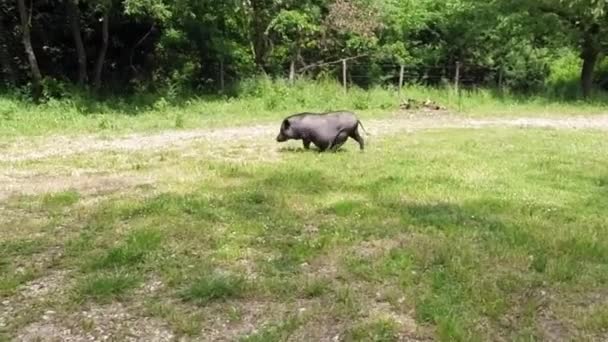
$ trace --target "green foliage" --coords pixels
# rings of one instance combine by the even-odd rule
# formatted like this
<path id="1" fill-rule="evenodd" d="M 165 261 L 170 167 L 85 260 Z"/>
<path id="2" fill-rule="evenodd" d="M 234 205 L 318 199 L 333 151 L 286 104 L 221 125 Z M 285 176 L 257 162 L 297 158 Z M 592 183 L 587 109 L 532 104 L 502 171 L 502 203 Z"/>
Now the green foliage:
<path id="1" fill-rule="evenodd" d="M 276 32 L 279 35 L 279 39 L 289 44 L 297 44 L 298 46 L 309 47 L 309 44 L 313 43 L 313 35 L 318 32 L 319 28 L 318 26 L 314 24 L 313 18 L 309 14 L 291 10 L 284 10 L 279 13 L 271 22 L 268 28 L 268 31 Z"/>
<path id="2" fill-rule="evenodd" d="M 566 98 L 571 97 L 580 93 L 578 89 L 578 78 L 580 73 L 581 63 L 580 59 L 574 52 L 566 50 L 561 57 L 557 59 L 550 65 L 551 69 L 549 76 L 546 81 L 546 86 L 554 92 L 556 96 Z"/>
<path id="3" fill-rule="evenodd" d="M 129 15 L 150 16 L 160 21 L 160 22 L 164 22 L 170 19 L 172 14 L 171 9 L 171 4 L 161 0 L 124 0 L 123 5 L 125 14 Z"/>
<path id="4" fill-rule="evenodd" d="M 566 76 L 551 65 L 562 63 L 563 53 L 579 55 L 591 47 L 605 53 L 606 2 L 592 0 L 550 1 L 495 0 L 491 1 L 453 0 L 441 3 L 429 0 L 344 0 L 264 1 L 241 2 L 237 1 L 188 0 L 173 2 L 162 0 L 114 0 L 98 2 L 80 1 L 78 6 L 81 16 L 80 29 L 84 42 L 87 60 L 91 62 L 99 58 L 100 12 L 110 9 L 109 24 L 110 44 L 102 70 L 105 93 L 158 92 L 169 102 L 178 101 L 184 94 L 224 91 L 237 87 L 239 82 L 259 75 L 262 70 L 272 78 L 286 76 L 293 61 L 298 76 L 317 77 L 329 75 L 340 77 L 335 64 L 321 63 L 359 55 L 359 67 L 353 62 L 348 72 L 354 84 L 365 86 L 396 83 L 400 64 L 408 67 L 406 82 L 436 85 L 454 78 L 456 61 L 462 63 L 461 77 L 467 84 L 490 87 L 500 84 L 503 89 L 528 92 L 542 92 L 544 87 Z M 33 4 L 46 22 L 34 20 L 32 24 L 32 39 L 44 78 L 42 102 L 65 98 L 78 91 L 88 92 L 88 85 L 81 89 L 66 84 L 75 83 L 77 64 L 71 32 L 62 24 L 67 6 L 44 6 Z M 1 30 L 0 41 L 7 46 L 7 52 L 0 56 L 0 73 L 14 76 L 23 97 L 30 97 L 27 61 L 16 48 L 21 44 L 18 30 L 9 29 L 19 24 L 15 6 L 2 6 L 7 29 Z M 553 93 L 574 97 L 579 93 L 559 84 Z"/>

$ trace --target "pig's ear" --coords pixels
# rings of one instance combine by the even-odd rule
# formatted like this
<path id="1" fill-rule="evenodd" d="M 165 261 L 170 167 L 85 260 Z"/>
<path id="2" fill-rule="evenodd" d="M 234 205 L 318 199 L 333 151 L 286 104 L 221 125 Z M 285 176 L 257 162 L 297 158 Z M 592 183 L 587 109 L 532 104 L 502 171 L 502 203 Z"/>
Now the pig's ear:
<path id="1" fill-rule="evenodd" d="M 289 129 L 290 125 L 291 125 L 288 119 L 285 119 L 282 124 L 284 130 L 285 129 Z"/>

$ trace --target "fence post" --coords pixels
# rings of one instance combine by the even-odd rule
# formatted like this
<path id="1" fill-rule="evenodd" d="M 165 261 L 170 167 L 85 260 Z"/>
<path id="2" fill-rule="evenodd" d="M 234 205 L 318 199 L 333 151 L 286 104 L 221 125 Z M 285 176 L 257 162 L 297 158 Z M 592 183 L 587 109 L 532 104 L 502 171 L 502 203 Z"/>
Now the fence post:
<path id="1" fill-rule="evenodd" d="M 454 85 L 456 93 L 459 93 L 459 88 L 460 74 L 460 70 L 461 64 L 458 60 L 456 63 L 456 67 L 454 81 Z"/>
<path id="2" fill-rule="evenodd" d="M 220 89 L 222 94 L 224 93 L 225 89 L 225 78 L 224 65 L 224 61 L 223 57 L 221 58 L 220 59 Z"/>
<path id="3" fill-rule="evenodd" d="M 342 62 L 342 71 L 343 85 L 344 93 L 348 92 L 347 91 L 347 63 L 346 59 L 343 59 Z"/>
<path id="4" fill-rule="evenodd" d="M 502 65 L 499 70 L 499 78 L 498 83 L 499 89 L 502 93 L 503 87 L 503 70 Z"/>
<path id="5" fill-rule="evenodd" d="M 403 84 L 404 80 L 404 65 L 402 65 L 400 66 L 399 83 L 399 94 L 401 94 Z"/>
<path id="6" fill-rule="evenodd" d="M 290 63 L 289 84 L 290 83 L 292 86 L 295 80 L 295 61 L 293 58 Z"/>

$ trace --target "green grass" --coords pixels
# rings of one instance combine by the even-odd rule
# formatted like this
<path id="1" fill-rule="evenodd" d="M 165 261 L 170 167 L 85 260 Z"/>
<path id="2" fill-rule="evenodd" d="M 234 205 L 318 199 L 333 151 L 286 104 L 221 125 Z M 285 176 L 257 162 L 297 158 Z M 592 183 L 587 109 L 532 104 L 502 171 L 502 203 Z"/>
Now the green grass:
<path id="1" fill-rule="evenodd" d="M 111 248 L 100 258 L 93 261 L 93 268 L 114 268 L 134 266 L 143 262 L 146 256 L 161 246 L 161 237 L 159 231 L 147 230 L 138 230 L 131 233 L 122 244 Z"/>
<path id="2" fill-rule="evenodd" d="M 376 321 L 363 323 L 352 328 L 352 330 L 347 333 L 344 340 L 347 341 L 373 341 L 378 342 L 399 341 L 398 334 L 399 327 L 393 320 L 381 319 Z"/>
<path id="3" fill-rule="evenodd" d="M 331 285 L 328 280 L 324 279 L 313 279 L 305 281 L 303 292 L 306 297 L 311 298 L 320 297 L 325 294 L 331 289 Z"/>
<path id="4" fill-rule="evenodd" d="M 27 282 L 36 278 L 37 274 L 30 270 L 21 270 L 17 271 L 13 269 L 8 269 L 0 264 L 0 269 L 2 270 L 2 274 L 0 276 L 0 298 L 8 297 L 9 296 L 14 295 L 19 287 Z"/>
<path id="5" fill-rule="evenodd" d="M 590 313 L 580 318 L 581 322 L 580 323 L 584 329 L 588 329 L 594 331 L 600 331 L 604 332 L 608 331 L 608 307 L 604 304 L 599 304 L 601 305 L 594 306 Z"/>
<path id="6" fill-rule="evenodd" d="M 14 231 L 12 221 L 0 221 L 3 248 L 0 267 L 14 276 L 17 269 L 45 252 L 47 244 L 60 246 L 65 253 L 54 268 L 74 270 L 73 303 L 63 310 L 77 310 L 85 302 L 120 301 L 135 308 L 148 305 L 146 312 L 167 323 L 177 334 L 195 336 L 219 327 L 206 316 L 241 327 L 253 323 L 259 331 L 233 330 L 250 340 L 280 340 L 308 329 L 313 332 L 337 331 L 351 340 L 397 341 L 405 328 L 390 317 L 407 317 L 416 322 L 420 331 L 407 333 L 444 341 L 543 340 L 554 325 L 573 340 L 600 338 L 605 331 L 608 276 L 608 200 L 608 144 L 602 132 L 496 128 L 435 130 L 391 137 L 375 137 L 364 154 L 349 142 L 344 153 L 326 154 L 283 151 L 270 164 L 253 159 L 231 163 L 195 154 L 168 153 L 161 159 L 133 153 L 128 156 L 136 160 L 148 158 L 146 172 L 159 176 L 153 187 L 103 196 L 90 203 L 76 195 L 80 208 L 47 219 L 45 206 L 29 206 L 27 202 L 16 202 L 6 213 L 20 219 L 24 208 L 49 220 L 51 227 L 62 227 L 60 233 L 39 222 L 20 221 L 21 236 Z M 114 154 L 82 155 L 61 161 L 108 168 L 121 167 Z M 153 294 L 143 295 L 134 289 L 150 279 L 158 279 L 164 286 Z M 50 205 L 74 205 L 70 195 L 34 198 Z M 293 319 L 288 317 L 304 307 L 306 314 Z M 202 151 L 212 146 L 202 144 L 195 147 Z M 4 294 L 14 295 L 13 283 Z"/>
<path id="7" fill-rule="evenodd" d="M 189 308 L 179 307 L 172 304 L 168 304 L 157 301 L 149 301 L 144 304 L 147 306 L 146 310 L 146 314 L 153 317 L 159 317 L 168 323 L 176 334 L 184 336 L 195 336 L 200 334 L 203 321 L 200 312 L 192 312 Z"/>
<path id="8" fill-rule="evenodd" d="M 209 274 L 196 279 L 182 294 L 182 299 L 199 303 L 204 304 L 210 301 L 224 300 L 232 298 L 237 298 L 242 296 L 246 288 L 246 283 L 241 277 L 233 275 L 213 274 Z"/>
<path id="9" fill-rule="evenodd" d="M 18 256 L 30 256 L 34 254 L 43 250 L 44 246 L 44 241 L 38 239 L 26 238 L 22 238 L 24 239 L 6 241 L 0 242 L 0 256 L 4 258 L 8 258 Z"/>
<path id="10" fill-rule="evenodd" d="M 290 114 L 301 111 L 354 110 L 364 118 L 382 117 L 398 111 L 400 102 L 408 98 L 413 98 L 421 101 L 431 99 L 445 106 L 453 113 L 469 116 L 536 116 L 591 115 L 605 112 L 606 96 L 600 94 L 587 101 L 573 100 L 547 95 L 520 95 L 486 89 L 464 89 L 459 96 L 451 88 L 431 88 L 412 85 L 407 87 L 399 94 L 394 88 L 380 87 L 364 90 L 353 86 L 346 95 L 338 81 L 311 81 L 301 80 L 291 87 L 284 81 L 261 80 L 246 82 L 237 94 L 231 97 L 207 96 L 180 98 L 167 97 L 162 94 L 140 94 L 125 98 L 114 98 L 94 100 L 87 94 L 69 93 L 62 98 L 52 99 L 42 105 L 34 105 L 9 95 L 0 95 L 0 136 L 12 137 L 54 134 L 71 134 L 92 133 L 106 135 L 121 133 L 175 129 L 205 128 L 230 125 L 252 124 L 258 122 L 275 122 Z"/>
<path id="11" fill-rule="evenodd" d="M 0 298 L 6 297 L 14 294 L 19 286 L 37 277 L 38 270 L 33 266 L 23 260 L 31 257 L 44 250 L 45 245 L 43 241 L 24 237 L 20 239 L 0 241 Z"/>
<path id="12" fill-rule="evenodd" d="M 80 280 L 80 281 L 77 285 L 76 299 L 80 301 L 90 299 L 92 299 L 103 303 L 113 299 L 119 298 L 133 288 L 139 283 L 138 278 L 134 275 L 126 273 L 97 273 L 99 274 L 94 274 Z"/>
<path id="13" fill-rule="evenodd" d="M 42 205 L 50 209 L 57 209 L 70 206 L 78 202 L 80 198 L 80 194 L 76 191 L 63 191 L 65 192 L 52 193 L 45 195 L 42 200 Z"/>
<path id="14" fill-rule="evenodd" d="M 267 326 L 262 328 L 261 331 L 251 335 L 239 339 L 240 342 L 255 342 L 278 341 L 282 341 L 287 340 L 290 336 L 298 327 L 300 322 L 297 318 L 291 318 L 284 321 Z"/>

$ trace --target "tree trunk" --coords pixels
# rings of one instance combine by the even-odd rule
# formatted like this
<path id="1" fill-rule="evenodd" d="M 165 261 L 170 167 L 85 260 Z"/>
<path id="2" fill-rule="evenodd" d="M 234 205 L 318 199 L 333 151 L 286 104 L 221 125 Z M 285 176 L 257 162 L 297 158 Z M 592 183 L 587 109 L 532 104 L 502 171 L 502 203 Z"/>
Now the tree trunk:
<path id="1" fill-rule="evenodd" d="M 13 85 L 15 84 L 17 79 L 15 70 L 13 64 L 11 60 L 10 47 L 9 43 L 8 34 L 6 28 L 2 22 L 2 18 L 0 15 L 0 74 L 4 75 L 8 84 Z"/>
<path id="2" fill-rule="evenodd" d="M 586 56 L 583 61 L 583 65 L 581 75 L 582 90 L 584 98 L 588 98 L 591 94 L 593 87 L 593 80 L 595 65 L 597 61 L 597 54 L 592 56 Z"/>
<path id="3" fill-rule="evenodd" d="M 87 80 L 87 61 L 85 49 L 82 38 L 81 34 L 80 25 L 80 10 L 79 10 L 77 0 L 68 0 L 66 3 L 66 8 L 68 17 L 70 24 L 75 45 L 76 49 L 79 69 L 78 74 L 78 84 L 82 87 L 84 86 Z"/>
<path id="4" fill-rule="evenodd" d="M 102 43 L 96 63 L 95 68 L 94 84 L 94 88 L 97 92 L 101 87 L 102 79 L 102 73 L 106 54 L 109 42 L 109 17 L 110 9 L 108 8 L 105 12 L 103 16 L 102 31 Z"/>
<path id="5" fill-rule="evenodd" d="M 593 89 L 593 78 L 595 69 L 601 50 L 601 46 L 599 42 L 600 28 L 599 24 L 591 24 L 583 33 L 583 38 L 581 56 L 583 63 L 581 74 L 581 85 L 584 98 L 588 98 L 591 94 Z"/>
<path id="6" fill-rule="evenodd" d="M 597 46 L 596 41 L 594 35 L 586 34 L 583 44 L 581 56 L 583 60 L 583 64 L 581 72 L 581 85 L 584 98 L 588 98 L 591 94 L 593 87 L 593 79 L 595 67 L 599 57 L 600 50 Z"/>
<path id="7" fill-rule="evenodd" d="M 252 16 L 252 42 L 255 62 L 257 67 L 263 72 L 265 71 L 265 65 L 267 50 L 266 36 L 265 32 L 267 25 L 264 13 L 265 0 L 251 0 Z"/>
<path id="8" fill-rule="evenodd" d="M 28 15 L 28 11 L 23 0 L 17 0 L 18 7 L 22 29 L 22 39 L 26 54 L 29 62 L 32 75 L 33 92 L 34 100 L 37 101 L 42 93 L 42 76 L 38 64 L 35 53 L 32 46 L 30 32 L 30 18 Z"/>

